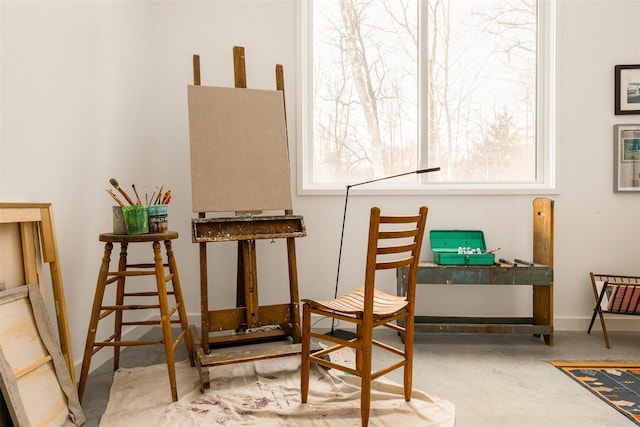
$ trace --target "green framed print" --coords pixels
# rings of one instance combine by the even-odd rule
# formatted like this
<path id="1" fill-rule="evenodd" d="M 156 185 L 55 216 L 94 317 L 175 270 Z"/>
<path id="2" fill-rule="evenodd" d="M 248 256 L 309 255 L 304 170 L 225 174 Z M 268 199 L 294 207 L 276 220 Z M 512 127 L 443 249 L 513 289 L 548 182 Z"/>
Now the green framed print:
<path id="1" fill-rule="evenodd" d="M 620 124 L 614 126 L 614 192 L 640 192 L 640 125 L 636 124 Z"/>

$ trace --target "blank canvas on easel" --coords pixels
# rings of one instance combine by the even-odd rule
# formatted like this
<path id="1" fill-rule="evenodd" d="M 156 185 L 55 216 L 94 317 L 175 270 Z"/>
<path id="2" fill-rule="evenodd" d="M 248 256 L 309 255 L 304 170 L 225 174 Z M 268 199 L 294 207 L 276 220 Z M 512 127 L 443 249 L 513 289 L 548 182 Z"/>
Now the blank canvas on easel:
<path id="1" fill-rule="evenodd" d="M 269 210 L 286 210 L 292 208 L 286 126 L 283 95 L 281 91 L 215 87 L 195 85 L 188 87 L 188 92 L 193 212 L 223 212 Z"/>

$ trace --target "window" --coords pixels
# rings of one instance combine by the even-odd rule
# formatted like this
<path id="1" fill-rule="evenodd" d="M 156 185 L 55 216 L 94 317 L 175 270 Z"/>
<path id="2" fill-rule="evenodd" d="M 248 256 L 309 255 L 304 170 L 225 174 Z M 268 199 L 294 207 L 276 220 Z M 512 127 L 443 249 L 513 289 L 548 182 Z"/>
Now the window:
<path id="1" fill-rule="evenodd" d="M 442 171 L 432 174 L 414 175 L 383 182 L 378 188 L 390 186 L 412 189 L 531 191 L 554 188 L 553 90 L 553 9 L 547 0 L 318 0 L 301 3 L 302 77 L 302 140 L 300 180 L 302 190 L 345 188 L 345 184 L 370 180 L 423 168 L 440 166 Z"/>

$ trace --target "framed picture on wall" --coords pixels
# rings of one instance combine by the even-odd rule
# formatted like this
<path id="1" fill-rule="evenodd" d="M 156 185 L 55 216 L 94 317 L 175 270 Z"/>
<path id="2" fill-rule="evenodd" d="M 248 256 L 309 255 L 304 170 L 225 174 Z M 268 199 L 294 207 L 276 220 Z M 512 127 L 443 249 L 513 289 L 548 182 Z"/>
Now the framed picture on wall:
<path id="1" fill-rule="evenodd" d="M 640 192 L 640 124 L 622 124 L 614 126 L 614 192 Z"/>
<path id="2" fill-rule="evenodd" d="M 615 115 L 632 114 L 640 114 L 640 64 L 634 65 L 619 65 L 615 66 Z"/>

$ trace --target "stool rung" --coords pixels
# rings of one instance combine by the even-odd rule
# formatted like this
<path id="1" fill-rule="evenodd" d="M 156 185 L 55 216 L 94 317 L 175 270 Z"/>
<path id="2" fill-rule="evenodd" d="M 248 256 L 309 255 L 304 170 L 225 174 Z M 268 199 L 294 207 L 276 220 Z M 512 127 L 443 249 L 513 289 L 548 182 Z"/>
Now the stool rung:
<path id="1" fill-rule="evenodd" d="M 117 277 L 112 277 L 107 279 L 105 283 L 105 286 L 110 284 L 119 280 L 120 277 L 116 276 Z"/>
<path id="2" fill-rule="evenodd" d="M 115 309 L 112 309 L 108 310 L 104 311 L 106 312 L 100 313 L 98 320 L 101 320 L 108 316 L 116 311 Z"/>
<path id="3" fill-rule="evenodd" d="M 150 345 L 154 345 L 163 344 L 163 340 L 156 340 L 152 341 L 116 341 L 99 343 L 94 345 L 103 347 L 130 346 Z"/>
<path id="4" fill-rule="evenodd" d="M 158 296 L 158 292 L 149 291 L 147 292 L 140 292 L 124 293 L 123 296 L 126 297 L 130 296 L 135 297 Z M 174 295 L 176 294 L 172 291 L 167 291 L 167 295 Z"/>
<path id="5" fill-rule="evenodd" d="M 109 272 L 108 275 L 110 276 L 114 276 L 116 277 L 110 279 L 112 283 L 115 279 L 122 277 L 133 276 L 144 276 L 155 275 L 155 271 L 142 271 L 136 270 L 132 271 L 128 271 L 124 270 L 126 271 L 117 271 Z"/>
<path id="6" fill-rule="evenodd" d="M 156 305 L 122 305 L 106 306 L 102 306 L 101 309 L 106 310 L 129 310 L 150 309 L 159 309 L 160 305 L 158 304 Z"/>
<path id="7" fill-rule="evenodd" d="M 169 312 L 169 316 L 171 316 L 175 313 L 178 308 L 180 304 L 181 303 L 177 303 L 176 305 L 171 308 L 170 308 Z"/>
<path id="8" fill-rule="evenodd" d="M 127 264 L 126 268 L 155 268 L 155 263 L 139 263 L 137 264 Z M 168 267 L 168 264 L 164 263 L 163 262 L 163 267 Z"/>
<path id="9" fill-rule="evenodd" d="M 96 353 L 107 345 L 107 343 L 111 342 L 116 338 L 116 334 L 115 333 L 103 341 L 101 342 L 93 342 L 93 346 L 94 348 L 92 352 L 92 355 Z"/>
<path id="10" fill-rule="evenodd" d="M 137 325 L 160 325 L 162 321 L 158 320 L 148 320 L 144 321 L 132 321 L 122 322 L 123 327 L 124 326 Z M 180 319 L 170 319 L 170 323 L 174 324 L 178 324 L 180 323 Z"/>
<path id="11" fill-rule="evenodd" d="M 184 336 L 186 332 L 186 331 L 183 330 L 177 337 L 174 342 L 173 347 L 172 345 L 173 351 L 174 351 L 180 343 Z"/>

